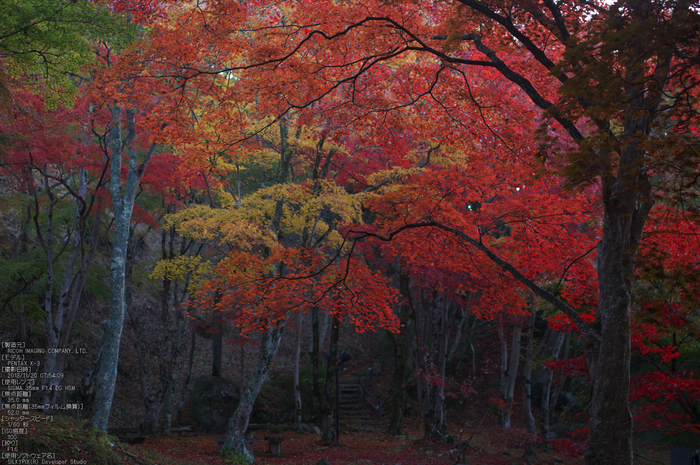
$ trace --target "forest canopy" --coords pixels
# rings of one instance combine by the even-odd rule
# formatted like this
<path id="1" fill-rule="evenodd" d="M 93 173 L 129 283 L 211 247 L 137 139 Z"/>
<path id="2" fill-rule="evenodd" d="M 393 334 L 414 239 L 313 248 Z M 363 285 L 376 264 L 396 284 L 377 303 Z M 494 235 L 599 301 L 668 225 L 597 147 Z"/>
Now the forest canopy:
<path id="1" fill-rule="evenodd" d="M 2 200 L 0 306 L 17 328 L 14 337 L 53 349 L 71 347 L 74 326 L 89 315 L 88 299 L 105 299 L 100 354 L 93 363 L 91 425 L 106 432 L 118 379 L 122 333 L 129 324 L 139 340 L 163 347 L 156 376 L 148 382 L 144 355 L 138 365 L 147 429 L 163 429 L 173 412 L 177 392 L 186 390 L 174 374 L 185 355 L 185 335 L 206 331 L 220 357 L 223 327 L 257 342 L 259 359 L 230 421 L 222 450 L 252 459 L 243 442 L 253 409 L 288 327 L 311 325 L 308 362 L 313 376 L 313 415 L 327 439 L 332 440 L 331 382 L 320 385 L 319 363 L 338 367 L 341 322 L 360 331 L 385 331 L 394 348 L 389 433 L 400 434 L 412 372 L 426 438 L 448 434 L 448 382 L 464 395 L 478 376 L 474 329 L 487 324 L 500 365 L 496 404 L 502 426 L 509 429 L 517 397 L 528 435 L 548 434 L 559 394 L 553 382 L 555 372 L 588 394 L 583 433 L 586 464 L 632 464 L 634 432 L 660 428 L 672 435 L 700 435 L 700 382 L 692 368 L 698 357 L 700 274 L 699 186 L 700 4 L 691 0 L 395 1 L 214 1 L 125 0 L 93 1 L 5 1 L 0 7 L 0 193 Z M 38 368 L 44 373 L 64 373 L 68 358 L 49 350 Z M 46 376 L 38 403 L 50 411 L 62 378 Z M 533 388 L 544 397 L 542 421 L 532 414 Z M 473 370 L 459 372 L 457 360 L 471 350 Z M 298 375 L 302 336 L 297 336 L 295 369 Z M 295 415 L 303 416 L 297 379 Z"/>

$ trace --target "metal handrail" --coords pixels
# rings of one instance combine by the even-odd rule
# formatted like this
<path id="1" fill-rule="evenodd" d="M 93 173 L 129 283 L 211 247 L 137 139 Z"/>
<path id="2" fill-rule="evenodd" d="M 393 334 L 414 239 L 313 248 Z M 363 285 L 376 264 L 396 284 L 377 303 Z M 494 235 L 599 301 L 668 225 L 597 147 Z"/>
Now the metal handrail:
<path id="1" fill-rule="evenodd" d="M 382 403 L 371 393 L 367 391 L 362 380 L 362 377 L 368 369 L 371 370 L 371 364 L 370 366 L 357 375 L 358 385 L 360 389 L 361 395 L 363 400 L 367 406 L 377 411 L 380 420 L 382 420 Z"/>

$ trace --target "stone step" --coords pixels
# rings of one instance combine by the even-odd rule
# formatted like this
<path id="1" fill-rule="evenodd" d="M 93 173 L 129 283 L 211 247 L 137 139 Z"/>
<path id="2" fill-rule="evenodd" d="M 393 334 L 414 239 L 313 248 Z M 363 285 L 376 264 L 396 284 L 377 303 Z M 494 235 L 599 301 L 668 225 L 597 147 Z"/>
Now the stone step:
<path id="1" fill-rule="evenodd" d="M 386 428 L 374 427 L 352 427 L 352 430 L 359 432 L 366 433 L 374 433 L 379 434 L 384 433 L 386 432 Z"/>
<path id="2" fill-rule="evenodd" d="M 379 420 L 374 412 L 372 412 L 367 407 L 362 397 L 361 391 L 356 379 L 341 380 L 339 384 L 339 396 L 340 422 L 343 427 L 347 428 L 351 431 L 358 431 L 380 433 L 385 431 L 388 424 L 386 420 Z M 365 381 L 365 388 L 373 384 Z"/>
<path id="3" fill-rule="evenodd" d="M 341 410 L 340 413 L 341 418 L 365 418 L 370 419 L 373 417 L 366 412 L 349 411 L 345 411 Z"/>
<path id="4" fill-rule="evenodd" d="M 342 425 L 341 429 L 344 429 L 350 431 L 365 431 L 382 432 L 386 431 L 387 427 L 385 426 L 376 426 L 356 425 Z"/>
<path id="5" fill-rule="evenodd" d="M 380 420 L 375 417 L 353 417 L 345 416 L 344 418 L 342 414 L 340 415 L 341 420 L 350 423 L 360 423 L 374 425 L 379 425 L 384 424 L 387 420 Z"/>
<path id="6" fill-rule="evenodd" d="M 341 410 L 345 410 L 352 411 L 352 410 L 359 411 L 372 411 L 365 403 L 361 402 L 356 402 L 358 403 L 340 403 L 339 406 Z"/>

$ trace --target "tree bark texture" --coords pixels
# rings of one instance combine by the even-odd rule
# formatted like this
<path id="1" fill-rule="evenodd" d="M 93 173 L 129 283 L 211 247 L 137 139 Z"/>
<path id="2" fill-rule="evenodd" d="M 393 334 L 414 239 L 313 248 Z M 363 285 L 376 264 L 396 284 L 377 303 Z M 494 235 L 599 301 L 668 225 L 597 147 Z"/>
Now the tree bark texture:
<path id="1" fill-rule="evenodd" d="M 340 332 L 340 321 L 334 318 L 332 323 L 331 336 L 327 361 L 327 365 L 325 389 L 321 403 L 320 415 L 322 436 L 322 441 L 329 443 L 335 443 L 337 440 L 334 428 L 333 416 L 334 408 L 334 393 L 337 388 L 334 383 L 338 361 L 338 357 L 339 353 L 338 348 Z"/>
<path id="2" fill-rule="evenodd" d="M 255 460 L 245 447 L 245 435 L 256 399 L 265 381 L 270 368 L 279 347 L 285 323 L 278 327 L 271 327 L 261 335 L 260 354 L 255 370 L 250 375 L 248 384 L 242 394 L 239 405 L 229 421 L 227 436 L 221 450 L 225 453 L 243 456 L 250 464 Z"/>
<path id="3" fill-rule="evenodd" d="M 295 428 L 299 431 L 301 430 L 302 416 L 302 404 L 300 384 L 300 368 L 301 348 L 302 336 L 301 338 L 304 316 L 303 312 L 300 311 L 297 316 L 296 327 L 295 355 L 294 362 L 294 368 L 293 375 L 294 381 L 295 421 Z"/>
<path id="4" fill-rule="evenodd" d="M 90 424 L 98 429 L 106 432 L 108 425 L 117 378 L 117 371 L 121 338 L 125 315 L 125 292 L 126 264 L 131 217 L 138 187 L 142 175 L 157 147 L 153 144 L 140 166 L 138 162 L 138 153 L 135 146 L 136 132 L 135 109 L 126 110 L 127 134 L 124 145 L 128 150 L 128 173 L 126 185 L 122 188 L 121 173 L 123 149 L 122 144 L 122 108 L 116 103 L 111 109 L 112 115 L 110 134 L 112 149 L 111 160 L 110 191 L 115 219 L 110 281 L 110 313 L 104 328 L 101 363 L 96 378 L 95 406 Z"/>

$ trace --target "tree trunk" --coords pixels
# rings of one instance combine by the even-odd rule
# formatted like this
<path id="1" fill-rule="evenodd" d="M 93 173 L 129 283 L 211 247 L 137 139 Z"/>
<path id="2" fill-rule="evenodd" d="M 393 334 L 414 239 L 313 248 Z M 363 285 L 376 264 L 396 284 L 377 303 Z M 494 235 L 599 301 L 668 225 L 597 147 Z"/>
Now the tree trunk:
<path id="1" fill-rule="evenodd" d="M 128 149 L 128 175 L 125 187 L 121 185 L 122 151 L 121 107 L 115 104 L 112 108 L 112 126 L 110 132 L 112 147 L 110 187 L 114 216 L 114 238 L 111 262 L 110 293 L 110 315 L 104 327 L 104 337 L 102 347 L 102 359 L 96 379 L 95 406 L 91 422 L 92 426 L 102 431 L 107 430 L 116 383 L 120 344 L 125 314 L 125 278 L 129 231 L 133 208 L 140 179 L 155 151 L 157 145 L 152 145 L 139 167 L 138 154 L 135 145 L 136 133 L 135 110 L 131 109 L 126 110 L 127 134 L 125 145 Z"/>
<path id="2" fill-rule="evenodd" d="M 462 335 L 465 325 L 468 326 L 468 322 L 469 318 L 465 309 L 460 307 L 460 320 L 457 328 L 457 332 L 455 338 L 452 343 L 451 348 L 447 357 L 447 361 L 448 365 L 450 365 L 459 348 L 460 342 L 461 344 Z"/>
<path id="3" fill-rule="evenodd" d="M 180 305 L 187 297 L 189 276 L 185 278 L 185 285 L 180 288 L 177 280 L 164 279 L 161 295 L 161 312 L 146 312 L 132 305 L 132 280 L 136 251 L 141 248 L 145 240 L 143 236 L 134 241 L 134 227 L 130 231 L 126 272 L 126 289 L 125 296 L 127 313 L 135 334 L 135 346 L 139 363 L 139 374 L 141 395 L 144 405 L 144 419 L 141 430 L 148 433 L 159 431 L 167 433 L 172 423 L 173 398 L 176 381 L 175 372 L 184 341 L 189 321 L 185 316 L 185 311 Z M 141 341 L 145 340 L 144 329 L 149 323 L 158 327 L 158 333 L 151 336 L 152 341 L 160 346 L 157 369 L 148 374 L 146 364 L 146 356 Z M 162 260 L 175 259 L 175 231 L 171 228 L 169 242 L 167 238 L 167 229 L 162 232 Z M 189 246 L 183 242 L 179 256 L 184 256 Z"/>
<path id="4" fill-rule="evenodd" d="M 212 336 L 212 376 L 219 377 L 221 376 L 223 341 L 222 336 L 223 329 L 219 319 L 220 317 L 219 312 L 215 310 L 214 315 L 216 328 L 215 332 Z"/>
<path id="5" fill-rule="evenodd" d="M 530 306 L 530 316 L 528 328 L 526 353 L 523 370 L 523 379 L 524 383 L 523 392 L 523 418 L 527 429 L 528 437 L 525 443 L 525 458 L 536 460 L 536 445 L 533 440 L 537 432 L 535 421 L 532 411 L 532 369 L 534 361 L 534 339 L 535 325 L 537 313 L 533 302 Z"/>
<path id="6" fill-rule="evenodd" d="M 600 298 L 595 324 L 600 327 L 600 340 L 584 337 L 584 350 L 593 382 L 590 409 L 590 433 L 585 462 L 590 465 L 623 465 L 632 463 L 632 419 L 629 407 L 631 340 L 630 308 L 635 271 L 635 260 L 648 214 L 653 204 L 648 176 L 643 163 L 645 152 L 636 141 L 623 147 L 620 153 L 619 168 L 616 176 L 603 176 L 602 190 L 604 213 L 602 238 L 598 247 L 598 275 Z M 634 141 L 637 134 L 648 134 L 650 102 L 646 101 L 644 85 L 632 84 L 626 90 L 635 112 L 630 111 L 625 120 L 624 135 Z M 634 83 L 643 65 L 633 60 L 625 72 L 629 82 Z M 637 2 L 633 7 L 641 14 L 649 6 Z"/>
<path id="7" fill-rule="evenodd" d="M 549 405 L 547 412 L 547 434 L 549 434 L 549 429 L 552 423 L 553 417 L 557 403 L 566 380 L 566 376 L 565 376 L 557 382 L 552 393 L 550 394 Z M 567 333 L 564 337 L 564 350 L 560 357 L 562 359 L 569 359 L 571 335 L 571 333 Z"/>
<path id="8" fill-rule="evenodd" d="M 435 365 L 440 382 L 437 386 L 433 386 L 433 393 L 431 401 L 433 414 L 431 421 L 437 435 L 442 436 L 447 435 L 446 411 L 445 400 L 446 396 L 445 391 L 445 380 L 450 332 L 454 321 L 455 311 L 456 306 L 453 305 L 447 297 L 443 296 L 436 303 L 435 308 L 437 311 L 433 315 L 433 329 L 431 349 L 434 358 L 433 362 Z"/>
<path id="9" fill-rule="evenodd" d="M 192 331 L 190 348 L 188 357 L 188 361 L 187 370 L 184 382 L 182 384 L 180 397 L 176 411 L 175 418 L 177 424 L 181 421 L 181 413 L 187 398 L 187 389 L 191 375 L 195 350 L 196 338 L 196 331 Z"/>
<path id="10" fill-rule="evenodd" d="M 57 347 L 58 341 L 58 336 L 55 321 L 54 323 L 53 297 L 55 276 L 54 271 L 53 215 L 56 202 L 55 196 L 52 192 L 49 184 L 48 177 L 44 176 L 44 182 L 46 191 L 49 198 L 49 202 L 47 214 L 47 223 L 45 234 L 42 234 L 38 219 L 39 209 L 39 200 L 35 190 L 34 195 L 36 207 L 34 221 L 36 228 L 38 238 L 46 254 L 47 266 L 47 285 L 44 297 L 45 322 L 47 333 L 47 348 L 51 349 Z M 48 381 L 51 379 L 47 377 L 41 381 L 41 385 L 43 393 L 43 408 L 46 413 L 51 412 L 50 397 L 50 393 L 48 390 Z M 54 355 L 45 357 L 42 369 L 43 373 L 55 373 L 55 353 Z"/>
<path id="11" fill-rule="evenodd" d="M 100 241 L 100 236 L 102 212 L 102 207 L 100 204 L 95 213 L 90 248 L 87 255 L 83 249 L 79 268 L 74 278 L 73 290 L 64 317 L 63 326 L 59 342 L 59 348 L 68 348 L 72 329 L 74 321 L 80 307 L 80 300 Z M 56 366 L 57 372 L 64 373 L 68 353 L 62 352 L 57 355 Z M 54 392 L 54 404 L 56 401 L 57 392 Z"/>
<path id="12" fill-rule="evenodd" d="M 285 322 L 279 327 L 270 328 L 262 334 L 260 346 L 260 354 L 256 368 L 250 376 L 248 384 L 241 397 L 240 403 L 229 421 L 227 436 L 221 450 L 225 454 L 227 453 L 242 456 L 251 463 L 255 460 L 245 447 L 245 435 L 254 404 L 267 376 L 280 344 Z"/>
<path id="13" fill-rule="evenodd" d="M 541 404 L 543 411 L 543 429 L 546 437 L 549 437 L 550 430 L 552 411 L 557 400 L 552 400 L 552 389 L 554 373 L 546 367 L 545 380 L 543 384 L 543 395 Z M 561 347 L 565 337 L 564 333 L 558 332 L 552 332 L 552 337 L 554 342 L 552 352 L 550 358 L 553 360 L 558 360 L 560 355 Z"/>
<path id="14" fill-rule="evenodd" d="M 389 408 L 390 414 L 389 425 L 387 429 L 387 433 L 393 435 L 400 435 L 402 432 L 402 426 L 407 398 L 408 356 L 412 330 L 408 325 L 411 313 L 410 302 L 410 297 L 409 278 L 404 275 L 399 275 L 399 288 L 404 301 L 399 310 L 399 319 L 401 323 L 401 333 L 386 332 L 392 342 L 394 350 L 394 369 L 392 383 L 390 390 Z"/>
<path id="15" fill-rule="evenodd" d="M 49 198 L 48 213 L 45 235 L 41 233 L 37 214 L 34 218 L 38 239 L 45 251 L 47 259 L 47 274 L 48 278 L 47 295 L 45 300 L 47 348 L 42 364 L 42 372 L 60 375 L 64 372 L 66 356 L 70 349 L 68 345 L 73 322 L 79 307 L 80 299 L 91 264 L 93 260 L 99 239 L 101 208 L 97 210 L 93 226 L 92 243 L 90 249 L 86 251 L 87 218 L 93 205 L 91 201 L 86 201 L 87 191 L 86 171 L 81 168 L 78 172 L 77 191 L 69 190 L 76 205 L 76 214 L 72 228 L 70 228 L 66 243 L 69 255 L 63 270 L 63 277 L 56 309 L 53 302 L 54 282 L 54 259 L 53 222 L 54 208 L 57 202 L 47 175 L 42 174 L 45 180 L 45 190 Z M 60 384 L 63 378 L 59 376 L 50 376 L 41 379 L 42 399 L 45 412 L 50 412 L 50 406 L 57 403 Z M 35 191 L 36 212 L 40 211 Z M 19 246 L 23 246 L 22 232 Z"/>
<path id="16" fill-rule="evenodd" d="M 444 436 L 447 432 L 446 422 L 444 382 L 447 356 L 447 348 L 449 344 L 449 336 L 455 313 L 455 306 L 445 297 L 433 291 L 428 298 L 422 293 L 420 309 L 412 306 L 415 312 L 414 319 L 416 331 L 416 336 L 413 347 L 417 368 L 423 375 L 417 377 L 418 400 L 423 421 L 425 439 Z"/>
<path id="17" fill-rule="evenodd" d="M 245 351 L 245 343 L 241 343 L 240 350 L 240 358 L 239 383 L 238 392 L 240 397 L 242 395 L 243 387 L 245 383 L 245 358 L 246 360 Z"/>
<path id="18" fill-rule="evenodd" d="M 319 342 L 318 340 L 319 349 L 320 354 L 324 345 L 325 341 L 328 330 L 332 323 L 329 312 L 326 310 L 321 310 L 322 314 L 322 319 L 319 326 Z"/>
<path id="19" fill-rule="evenodd" d="M 522 327 L 515 325 L 512 329 L 512 339 L 510 356 L 508 355 L 507 344 L 502 326 L 499 327 L 499 336 L 501 340 L 502 348 L 501 387 L 501 394 L 505 405 L 501 412 L 501 420 L 503 428 L 511 428 L 511 418 L 514 396 L 514 390 L 520 358 L 520 347 L 522 331 Z"/>
<path id="20" fill-rule="evenodd" d="M 321 421 L 322 441 L 329 443 L 336 443 L 337 439 L 334 428 L 333 415 L 334 399 L 333 395 L 335 387 L 334 378 L 338 363 L 338 349 L 340 321 L 334 318 L 331 333 L 331 338 L 327 362 L 327 367 L 325 388 L 320 411 Z"/>
<path id="21" fill-rule="evenodd" d="M 319 362 L 319 308 L 314 306 L 311 310 L 312 338 L 310 352 L 310 358 L 312 373 L 312 407 L 314 414 L 318 419 L 320 425 L 321 406 L 322 402 L 320 385 Z"/>
<path id="22" fill-rule="evenodd" d="M 294 366 L 294 388 L 295 410 L 295 427 L 297 431 L 301 431 L 302 415 L 302 405 L 300 383 L 300 377 L 299 373 L 300 367 L 302 331 L 304 315 L 303 312 L 299 311 L 297 318 L 295 353 Z"/>

